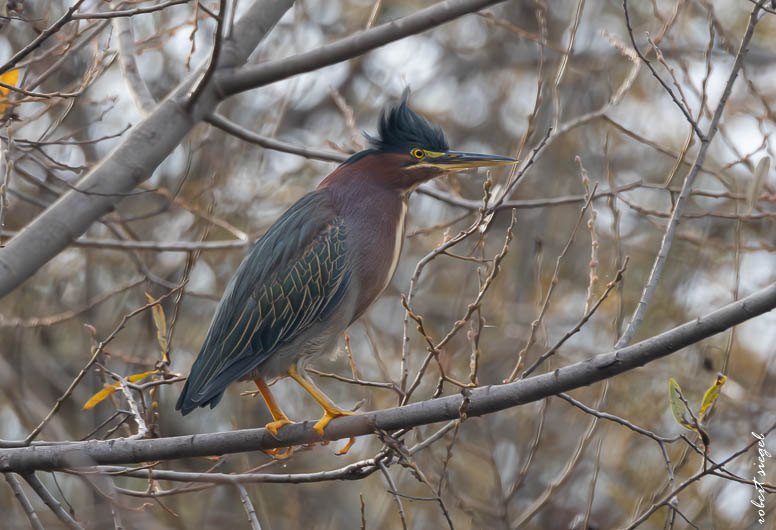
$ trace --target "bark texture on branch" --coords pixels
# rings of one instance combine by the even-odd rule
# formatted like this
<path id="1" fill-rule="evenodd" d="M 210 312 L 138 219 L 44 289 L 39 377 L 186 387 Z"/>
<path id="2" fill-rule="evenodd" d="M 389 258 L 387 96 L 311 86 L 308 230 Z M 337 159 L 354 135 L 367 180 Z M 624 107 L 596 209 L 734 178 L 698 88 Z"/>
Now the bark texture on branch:
<path id="1" fill-rule="evenodd" d="M 334 440 L 370 434 L 377 429 L 390 431 L 459 418 L 464 411 L 467 416 L 479 416 L 523 404 L 594 383 L 643 365 L 776 308 L 776 282 L 738 301 L 642 342 L 537 376 L 509 384 L 476 388 L 464 396 L 459 394 L 380 411 L 334 419 L 326 429 L 326 439 Z M 124 464 L 271 449 L 319 441 L 319 437 L 312 428 L 313 421 L 284 426 L 276 440 L 265 428 L 144 440 L 121 439 L 67 443 L 0 450 L 0 472 L 28 473 L 32 471 L 82 467 L 93 465 Z"/>
<path id="2" fill-rule="evenodd" d="M 220 100 L 214 83 L 209 83 L 193 106 L 187 108 L 188 93 L 197 82 L 207 66 L 208 59 L 145 118 L 133 128 L 118 146 L 75 186 L 80 191 L 70 190 L 27 226 L 0 251 L 0 298 L 9 293 L 88 229 L 91 224 L 113 209 L 114 205 L 139 184 L 149 178 L 158 165 L 170 154 L 197 122 L 215 110 Z M 220 65 L 235 67 L 243 64 L 259 43 L 285 12 L 291 7 L 293 0 L 264 0 L 255 2 L 237 23 L 234 32 L 235 38 L 224 43 Z"/>
<path id="3" fill-rule="evenodd" d="M 146 180 L 197 123 L 213 113 L 224 97 L 349 59 L 388 43 L 429 29 L 504 0 L 454 0 L 443 2 L 415 13 L 308 52 L 291 57 L 254 66 L 244 66 L 251 53 L 292 4 L 294 0 L 256 0 L 235 26 L 232 39 L 224 39 L 218 68 L 197 97 L 196 104 L 188 106 L 189 93 L 207 68 L 209 60 L 202 65 L 142 121 L 133 128 L 115 150 L 77 184 L 78 191 L 70 190 L 15 236 L 0 252 L 0 298 L 12 291 L 87 230 L 91 224 L 113 209 L 114 205 L 139 184 Z"/>

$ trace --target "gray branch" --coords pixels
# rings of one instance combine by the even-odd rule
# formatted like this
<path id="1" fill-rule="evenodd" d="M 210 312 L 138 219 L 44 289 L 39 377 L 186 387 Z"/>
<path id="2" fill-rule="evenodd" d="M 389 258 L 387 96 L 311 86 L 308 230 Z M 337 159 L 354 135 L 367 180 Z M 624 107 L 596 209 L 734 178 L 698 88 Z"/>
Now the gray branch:
<path id="1" fill-rule="evenodd" d="M 142 121 L 135 126 L 117 148 L 77 184 L 78 190 L 70 190 L 27 226 L 0 251 L 0 298 L 12 291 L 87 230 L 92 223 L 110 211 L 121 198 L 151 176 L 155 169 L 197 123 L 213 113 L 222 99 L 230 95 L 348 59 L 409 35 L 418 33 L 504 0 L 455 0 L 443 2 L 413 14 L 306 53 L 256 66 L 244 66 L 246 60 L 262 39 L 292 4 L 294 0 L 265 0 L 254 2 L 233 31 L 234 39 L 226 40 L 219 57 L 219 67 L 193 105 L 186 105 L 191 91 L 206 70 L 209 60 L 184 81 Z"/>
<path id="2" fill-rule="evenodd" d="M 214 111 L 219 101 L 214 84 L 209 84 L 191 108 L 185 108 L 189 90 L 198 80 L 205 68 L 200 67 L 146 117 L 132 129 L 118 147 L 77 184 L 78 191 L 72 190 L 65 194 L 25 228 L 0 251 L 0 298 L 7 294 L 87 230 L 92 223 L 110 211 L 123 195 L 151 176 L 154 170 L 173 150 L 198 121 Z M 236 39 L 223 43 L 222 64 L 233 67 L 242 65 L 257 45 L 292 4 L 293 0 L 256 1 L 240 20 L 235 31 Z"/>
<path id="3" fill-rule="evenodd" d="M 506 0 L 451 0 L 433 5 L 416 13 L 359 33 L 313 50 L 287 58 L 270 61 L 257 65 L 250 65 L 231 72 L 223 72 L 218 77 L 218 83 L 226 96 L 275 82 L 306 72 L 332 65 L 362 54 L 399 39 L 428 30 L 459 17 L 505 1 Z"/>
<path id="4" fill-rule="evenodd" d="M 48 490 L 34 473 L 23 474 L 23 477 L 40 498 L 52 511 L 66 527 L 72 530 L 84 530 L 84 528 L 66 511 L 62 505 Z"/>
<path id="5" fill-rule="evenodd" d="M 36 511 L 24 492 L 18 479 L 15 474 L 7 473 L 4 476 L 25 513 L 32 529 L 35 530 L 45 530 Z"/>
<path id="6" fill-rule="evenodd" d="M 647 308 L 653 297 L 672 246 L 686 204 L 691 193 L 694 182 L 705 160 L 706 154 L 717 131 L 734 84 L 743 65 L 743 61 L 745 56 L 757 22 L 763 0 L 753 8 L 746 31 L 742 39 L 733 65 L 724 89 L 705 135 L 700 136 L 700 146 L 694 162 L 684 181 L 680 195 L 677 199 L 648 279 L 630 322 L 615 346 L 622 347 L 630 343 L 640 326 L 645 316 Z M 627 22 L 628 21 L 627 0 L 623 0 Z M 694 129 L 699 132 L 697 123 L 689 119 Z M 683 113 L 688 113 L 680 103 Z M 702 116 L 702 108 L 697 113 Z M 639 51 L 639 55 L 645 61 L 643 57 Z"/>
<path id="7" fill-rule="evenodd" d="M 467 416 L 478 416 L 539 400 L 552 395 L 589 385 L 651 362 L 776 308 L 776 282 L 738 301 L 642 342 L 537 376 L 509 384 L 476 388 L 468 394 Z M 71 442 L 0 450 L 0 471 L 27 474 L 36 470 L 53 470 L 77 467 L 87 461 L 94 465 L 126 464 L 253 451 L 311 443 L 321 439 L 312 428 L 313 421 L 284 426 L 276 440 L 265 428 L 144 440 L 119 439 L 103 441 Z M 395 408 L 335 419 L 326 429 L 326 439 L 333 440 L 372 434 L 375 430 L 394 431 L 459 418 L 463 396 L 453 395 Z"/>

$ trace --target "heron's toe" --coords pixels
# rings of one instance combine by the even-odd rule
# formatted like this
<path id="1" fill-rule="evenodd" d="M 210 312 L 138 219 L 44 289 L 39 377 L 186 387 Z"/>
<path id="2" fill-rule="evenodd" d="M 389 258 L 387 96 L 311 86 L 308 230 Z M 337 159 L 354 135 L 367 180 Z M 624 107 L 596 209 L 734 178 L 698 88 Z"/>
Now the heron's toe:
<path id="1" fill-rule="evenodd" d="M 295 423 L 287 418 L 282 418 L 277 420 L 276 420 L 265 425 L 265 428 L 268 430 L 276 437 L 278 436 L 278 430 L 285 425 L 290 424 Z"/>
<path id="2" fill-rule="evenodd" d="M 315 424 L 313 428 L 320 436 L 324 436 L 324 430 L 330 421 L 337 417 L 353 415 L 357 415 L 359 413 L 337 409 L 331 409 L 327 408 L 322 418 Z"/>

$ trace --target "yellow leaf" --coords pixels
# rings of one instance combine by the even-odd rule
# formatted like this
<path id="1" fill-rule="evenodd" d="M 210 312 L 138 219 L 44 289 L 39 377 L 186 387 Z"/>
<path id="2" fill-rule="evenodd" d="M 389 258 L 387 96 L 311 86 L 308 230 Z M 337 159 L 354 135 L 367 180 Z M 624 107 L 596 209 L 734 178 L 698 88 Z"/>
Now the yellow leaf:
<path id="1" fill-rule="evenodd" d="M 14 69 L 3 73 L 5 74 L 0 75 L 0 82 L 4 83 L 8 85 L 16 86 L 19 78 L 19 69 Z M 8 88 L 0 86 L 0 113 L 4 113 L 8 105 L 8 94 L 12 91 Z"/>
<path id="2" fill-rule="evenodd" d="M 165 314 L 161 304 L 156 304 L 151 307 L 153 320 L 157 330 L 157 340 L 160 346 L 160 349 L 164 362 L 169 363 L 168 350 L 166 319 Z M 154 303 L 155 299 L 148 293 L 145 293 L 149 303 Z"/>
<path id="3" fill-rule="evenodd" d="M 126 378 L 128 382 L 135 383 L 142 380 L 147 377 L 157 372 L 156 368 L 155 370 L 148 371 L 136 374 L 130 375 L 130 376 Z"/>
<path id="4" fill-rule="evenodd" d="M 83 407 L 83 410 L 89 410 L 121 388 L 120 383 L 116 383 L 109 385 L 105 385 L 103 389 L 95 394 L 87 401 Z M 157 372 L 157 370 L 149 371 L 131 375 L 125 379 L 133 384 Z"/>
<path id="5" fill-rule="evenodd" d="M 673 415 L 677 423 L 688 430 L 696 431 L 695 426 L 691 420 L 691 416 L 685 413 L 687 410 L 685 405 L 680 396 L 681 394 L 681 389 L 675 378 L 669 377 L 669 393 L 670 403 Z"/>
<path id="6" fill-rule="evenodd" d="M 714 384 L 708 389 L 704 395 L 701 406 L 699 416 L 699 421 L 702 421 L 704 417 L 710 410 L 713 405 L 720 394 L 721 388 L 726 381 L 726 376 L 722 374 L 718 374 Z"/>

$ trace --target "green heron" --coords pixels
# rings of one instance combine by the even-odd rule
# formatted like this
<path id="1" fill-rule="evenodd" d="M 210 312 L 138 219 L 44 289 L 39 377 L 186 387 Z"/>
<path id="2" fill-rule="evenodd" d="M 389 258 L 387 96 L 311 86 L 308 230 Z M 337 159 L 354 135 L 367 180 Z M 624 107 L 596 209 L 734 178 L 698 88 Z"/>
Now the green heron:
<path id="1" fill-rule="evenodd" d="M 366 136 L 372 147 L 352 155 L 321 182 L 317 189 L 300 198 L 262 236 L 241 263 L 219 303 L 204 342 L 175 407 L 185 416 L 197 407 L 216 406 L 230 383 L 253 379 L 275 420 L 265 426 L 275 435 L 281 426 L 292 423 L 279 407 L 264 379 L 291 376 L 323 407 L 324 415 L 313 427 L 321 435 L 331 419 L 352 413 L 338 408 L 305 374 L 304 365 L 314 358 L 333 349 L 341 333 L 368 309 L 390 282 L 397 267 L 403 242 L 408 195 L 421 183 L 446 173 L 472 168 L 515 164 L 515 158 L 450 151 L 443 131 L 408 108 L 406 94 L 399 105 L 382 112 L 378 137 Z"/>

